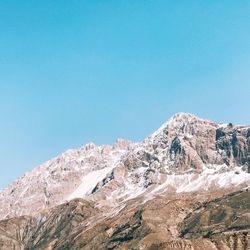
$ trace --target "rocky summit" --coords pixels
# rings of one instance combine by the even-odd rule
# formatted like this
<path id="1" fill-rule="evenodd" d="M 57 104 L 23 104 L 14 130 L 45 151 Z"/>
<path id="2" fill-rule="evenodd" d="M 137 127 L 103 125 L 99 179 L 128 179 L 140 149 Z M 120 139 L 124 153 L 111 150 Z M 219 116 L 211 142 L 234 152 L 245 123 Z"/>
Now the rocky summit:
<path id="1" fill-rule="evenodd" d="M 113 145 L 97 146 L 91 143 L 77 149 L 69 150 L 57 157 L 35 168 L 18 179 L 0 193 L 0 250 L 67 249 L 122 249 L 141 250 L 146 249 L 209 250 L 250 249 L 250 169 L 250 127 L 231 124 L 219 124 L 185 113 L 178 113 L 172 117 L 151 135 L 140 142 L 132 142 L 120 139 Z"/>

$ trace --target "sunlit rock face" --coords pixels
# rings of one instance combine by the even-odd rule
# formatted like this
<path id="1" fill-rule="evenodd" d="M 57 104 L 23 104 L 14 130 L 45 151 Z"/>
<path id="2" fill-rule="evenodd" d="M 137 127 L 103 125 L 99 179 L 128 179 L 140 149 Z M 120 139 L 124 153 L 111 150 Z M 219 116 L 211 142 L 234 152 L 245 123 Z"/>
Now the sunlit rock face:
<path id="1" fill-rule="evenodd" d="M 113 145 L 96 146 L 92 142 L 78 149 L 70 150 L 25 174 L 0 193 L 0 249 L 237 249 L 250 249 L 249 240 L 249 193 L 247 189 L 250 184 L 250 127 L 230 124 L 219 124 L 185 113 L 178 113 L 172 117 L 156 131 L 142 141 L 136 143 L 120 139 Z"/>

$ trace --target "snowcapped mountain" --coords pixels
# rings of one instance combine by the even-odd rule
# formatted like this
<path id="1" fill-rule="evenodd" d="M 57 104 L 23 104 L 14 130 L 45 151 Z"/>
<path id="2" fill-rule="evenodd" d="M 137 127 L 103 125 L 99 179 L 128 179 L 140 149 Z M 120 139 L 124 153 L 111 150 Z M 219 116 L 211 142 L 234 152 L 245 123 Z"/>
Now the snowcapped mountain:
<path id="1" fill-rule="evenodd" d="M 219 125 L 213 122 L 204 120 L 188 113 L 178 113 L 142 142 L 134 143 L 120 139 L 113 145 L 96 146 L 92 144 L 88 144 L 78 149 L 70 150 L 25 174 L 6 189 L 0 193 L 0 218 L 10 217 L 33 213 L 60 204 L 65 201 L 75 198 L 102 196 L 102 200 L 126 200 L 144 193 L 149 195 L 170 189 L 179 192 L 195 191 L 200 189 L 221 188 L 250 183 L 250 176 L 247 171 L 250 164 L 250 128 L 245 126 Z M 146 191 L 150 186 L 150 192 Z"/>
<path id="2" fill-rule="evenodd" d="M 79 197 L 99 211 L 92 221 L 96 223 L 103 217 L 113 218 L 127 207 L 134 208 L 154 202 L 160 197 L 189 197 L 193 194 L 204 194 L 199 202 L 207 200 L 211 193 L 214 193 L 214 197 L 232 191 L 239 190 L 250 185 L 250 127 L 230 124 L 217 124 L 211 121 L 201 119 L 191 114 L 183 113 L 178 113 L 165 123 L 156 131 L 141 142 L 134 143 L 124 140 L 119 140 L 113 145 L 97 146 L 93 144 L 88 144 L 78 149 L 69 150 L 61 155 L 37 167 L 14 182 L 0 193 L 0 218 L 4 219 L 22 216 L 34 216 L 31 218 L 42 218 L 43 222 L 47 216 L 43 213 L 55 213 L 56 209 L 65 204 L 73 204 L 71 201 Z M 189 207 L 186 212 L 190 212 L 194 208 L 190 199 Z M 175 228 L 171 235 L 177 237 L 177 229 Z M 36 248 L 40 249 L 55 249 L 53 248 Z M 178 216 L 183 220 L 184 212 L 182 216 Z M 113 228 L 109 233 L 113 235 Z M 87 227 L 92 222 L 88 221 Z M 72 247 L 69 249 L 81 249 Z M 85 248 L 89 249 L 99 249 L 97 248 Z"/>

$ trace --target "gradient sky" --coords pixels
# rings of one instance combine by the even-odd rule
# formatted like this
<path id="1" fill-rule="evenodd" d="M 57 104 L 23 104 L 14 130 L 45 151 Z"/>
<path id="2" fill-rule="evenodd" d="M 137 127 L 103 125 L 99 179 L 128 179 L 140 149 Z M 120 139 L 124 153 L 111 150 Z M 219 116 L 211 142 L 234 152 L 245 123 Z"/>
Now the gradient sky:
<path id="1" fill-rule="evenodd" d="M 207 1 L 133 0 L 92 0 L 84 1 L 44 0 L 40 1 L 0 0 L 0 171 L 0 188 L 4 187 L 17 177 L 41 163 L 70 148 L 77 147 L 91 141 L 97 144 L 112 143 L 118 138 L 126 138 L 132 140 L 140 140 L 151 133 L 176 112 L 184 111 L 219 122 L 228 122 L 250 124 L 250 1 L 212 0 Z"/>

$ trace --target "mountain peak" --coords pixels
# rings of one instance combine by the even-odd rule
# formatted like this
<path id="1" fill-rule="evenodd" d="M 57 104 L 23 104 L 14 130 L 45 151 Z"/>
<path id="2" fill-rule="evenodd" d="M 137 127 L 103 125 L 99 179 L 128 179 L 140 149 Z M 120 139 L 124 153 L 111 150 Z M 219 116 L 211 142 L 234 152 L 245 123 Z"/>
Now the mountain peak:
<path id="1" fill-rule="evenodd" d="M 180 123 L 189 123 L 193 122 L 210 123 L 214 123 L 207 119 L 203 119 L 195 115 L 190 113 L 181 112 L 174 114 L 166 123 L 166 124 L 175 123 L 173 124 Z"/>
<path id="2" fill-rule="evenodd" d="M 191 130 L 189 129 L 194 130 L 194 127 L 197 127 L 205 125 L 206 126 L 211 126 L 211 125 L 216 128 L 217 124 L 209 120 L 202 119 L 195 115 L 190 113 L 180 112 L 175 114 L 161 126 L 161 127 L 148 137 L 149 138 L 154 138 L 162 135 L 166 129 L 169 130 L 177 132 L 184 131 L 182 132 L 187 131 Z M 184 127 L 187 128 L 187 127 L 189 128 L 185 130 Z"/>
<path id="3" fill-rule="evenodd" d="M 179 112 L 175 114 L 169 119 L 172 120 L 186 120 L 195 119 L 199 120 L 202 119 L 193 114 L 185 112 Z"/>

